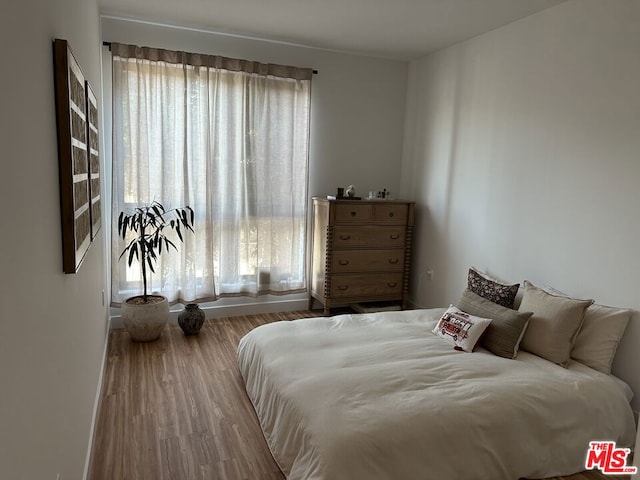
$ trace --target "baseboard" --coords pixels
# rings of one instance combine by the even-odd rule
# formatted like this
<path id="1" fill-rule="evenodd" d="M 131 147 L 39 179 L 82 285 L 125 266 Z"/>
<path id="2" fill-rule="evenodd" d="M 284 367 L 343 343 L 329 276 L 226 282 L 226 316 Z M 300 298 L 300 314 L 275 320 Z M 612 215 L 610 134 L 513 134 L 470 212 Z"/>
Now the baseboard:
<path id="1" fill-rule="evenodd" d="M 289 300 L 247 303 L 231 305 L 213 306 L 202 306 L 201 308 L 205 313 L 206 319 L 267 313 L 273 313 L 289 311 L 304 310 L 308 310 L 308 299 L 296 299 L 294 300 Z M 181 305 L 175 305 L 170 312 L 170 323 L 177 324 L 178 315 L 184 310 Z M 110 329 L 124 328 L 120 315 L 115 315 L 110 318 Z"/>
<path id="2" fill-rule="evenodd" d="M 83 480 L 87 480 L 89 473 L 95 435 L 97 417 L 101 405 L 103 380 L 107 361 L 107 355 L 109 340 L 109 332 L 111 328 L 111 319 L 107 318 L 107 325 L 104 348 L 103 350 L 102 359 L 94 404 L 90 429 L 89 439 L 83 475 Z"/>

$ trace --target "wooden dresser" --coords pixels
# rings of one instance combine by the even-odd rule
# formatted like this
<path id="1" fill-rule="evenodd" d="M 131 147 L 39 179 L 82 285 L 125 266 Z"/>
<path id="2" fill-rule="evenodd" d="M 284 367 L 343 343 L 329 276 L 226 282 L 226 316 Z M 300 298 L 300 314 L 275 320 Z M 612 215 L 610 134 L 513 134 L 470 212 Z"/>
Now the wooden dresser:
<path id="1" fill-rule="evenodd" d="M 320 197 L 313 197 L 313 250 L 309 306 L 311 310 L 314 298 L 323 303 L 325 315 L 330 313 L 330 307 L 354 303 L 380 301 L 398 301 L 403 309 L 407 307 L 413 221 L 414 203 L 400 200 L 330 200 Z"/>

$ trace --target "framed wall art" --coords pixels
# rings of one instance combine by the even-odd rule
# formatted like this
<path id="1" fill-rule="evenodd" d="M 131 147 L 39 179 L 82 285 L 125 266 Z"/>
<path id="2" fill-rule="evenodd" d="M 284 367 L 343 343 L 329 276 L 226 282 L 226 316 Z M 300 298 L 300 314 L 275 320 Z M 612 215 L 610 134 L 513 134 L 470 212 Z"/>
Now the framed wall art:
<path id="1" fill-rule="evenodd" d="M 101 203 L 99 142 L 98 111 L 98 103 L 94 93 L 88 81 L 85 83 L 86 96 L 87 132 L 89 171 L 90 212 L 91 226 L 91 240 L 95 238 L 101 226 Z"/>
<path id="2" fill-rule="evenodd" d="M 84 76 L 66 40 L 55 39 L 54 44 L 54 71 L 58 149 L 60 195 L 63 251 L 63 273 L 76 273 L 85 257 L 91 242 L 91 208 L 88 148 L 87 105 Z"/>

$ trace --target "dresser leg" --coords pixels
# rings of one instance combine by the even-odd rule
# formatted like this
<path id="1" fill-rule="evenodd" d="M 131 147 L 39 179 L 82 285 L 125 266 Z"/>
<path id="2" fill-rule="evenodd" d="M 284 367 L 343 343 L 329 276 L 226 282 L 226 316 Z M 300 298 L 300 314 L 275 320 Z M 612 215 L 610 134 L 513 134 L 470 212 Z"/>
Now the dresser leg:
<path id="1" fill-rule="evenodd" d="M 326 305 L 324 307 L 324 312 L 323 310 L 324 316 L 330 316 L 330 307 Z"/>
<path id="2" fill-rule="evenodd" d="M 310 295 L 309 297 L 308 304 L 308 309 L 309 311 L 313 310 L 314 298 L 314 297 Z"/>

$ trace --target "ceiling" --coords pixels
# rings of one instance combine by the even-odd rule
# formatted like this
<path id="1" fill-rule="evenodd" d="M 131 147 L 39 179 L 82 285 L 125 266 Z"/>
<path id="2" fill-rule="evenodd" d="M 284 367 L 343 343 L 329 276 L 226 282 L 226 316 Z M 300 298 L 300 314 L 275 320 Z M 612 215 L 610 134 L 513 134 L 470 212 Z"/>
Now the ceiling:
<path id="1" fill-rule="evenodd" d="M 275 41 L 399 60 L 411 60 L 486 32 L 560 3 L 566 0 L 97 0 L 102 14 L 207 30 Z"/>

